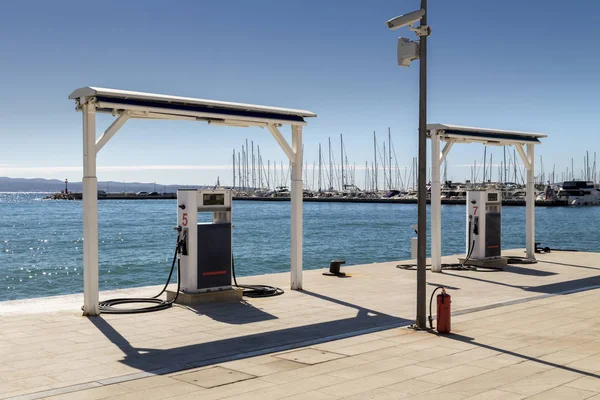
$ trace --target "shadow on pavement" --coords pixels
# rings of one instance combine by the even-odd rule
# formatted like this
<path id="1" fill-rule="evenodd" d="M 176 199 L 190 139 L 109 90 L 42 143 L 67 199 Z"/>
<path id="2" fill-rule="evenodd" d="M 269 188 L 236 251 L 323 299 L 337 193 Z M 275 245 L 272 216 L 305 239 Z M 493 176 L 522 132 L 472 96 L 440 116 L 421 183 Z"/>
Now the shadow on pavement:
<path id="1" fill-rule="evenodd" d="M 220 322 L 236 325 L 241 325 L 251 323 L 278 319 L 277 317 L 262 310 L 245 301 L 239 302 L 202 304 L 191 306 L 185 306 L 186 309 L 199 315 L 203 315 Z"/>
<path id="2" fill-rule="evenodd" d="M 589 269 L 596 270 L 600 271 L 600 268 L 596 267 L 580 265 L 575 264 L 571 264 L 555 262 L 547 261 L 545 260 L 542 262 L 555 265 L 559 265 L 571 267 Z"/>
<path id="3" fill-rule="evenodd" d="M 595 287 L 600 285 L 600 276 L 596 276 L 560 282 L 537 286 L 516 285 L 465 275 L 467 274 L 460 274 L 445 272 L 445 274 L 466 279 L 483 282 L 496 285 L 520 289 L 530 292 L 553 294 L 575 290 Z"/>
<path id="4" fill-rule="evenodd" d="M 217 312 L 218 306 L 209 313 L 204 310 L 200 313 L 234 326 L 239 326 L 240 334 L 236 337 L 216 340 L 168 349 L 157 349 L 145 347 L 135 347 L 111 325 L 110 320 L 101 316 L 87 318 L 95 327 L 124 353 L 124 358 L 119 362 L 142 371 L 163 374 L 248 357 L 307 346 L 332 340 L 362 334 L 366 330 L 374 331 L 407 325 L 413 321 L 378 312 L 320 294 L 307 291 L 301 293 L 337 304 L 356 309 L 357 313 L 354 317 L 274 330 L 258 333 L 244 334 L 244 327 L 234 320 L 238 318 L 243 319 L 245 313 L 248 309 L 246 305 L 227 306 L 223 304 L 223 309 Z M 256 316 L 263 318 L 265 313 L 260 311 Z M 227 312 L 232 312 L 233 315 L 226 316 Z"/>
<path id="5" fill-rule="evenodd" d="M 518 353 L 514 351 L 508 350 L 477 342 L 475 338 L 453 333 L 446 335 L 442 335 L 432 331 L 430 333 L 437 336 L 448 339 L 466 343 L 501 353 L 506 354 L 526 360 L 556 368 L 562 369 L 568 371 L 595 378 L 600 379 L 600 375 L 594 373 L 581 370 L 567 366 L 558 364 L 548 361 L 542 360 L 538 358 Z"/>

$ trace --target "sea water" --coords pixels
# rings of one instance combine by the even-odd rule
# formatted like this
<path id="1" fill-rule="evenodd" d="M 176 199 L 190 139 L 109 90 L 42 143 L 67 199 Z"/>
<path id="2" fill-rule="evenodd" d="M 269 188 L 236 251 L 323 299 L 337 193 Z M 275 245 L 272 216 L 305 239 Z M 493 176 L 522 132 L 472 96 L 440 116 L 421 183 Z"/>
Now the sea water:
<path id="1" fill-rule="evenodd" d="M 60 201 L 42 200 L 44 193 L 0 193 L 0 301 L 82 292 L 82 203 L 78 201 Z M 410 226 L 417 222 L 417 206 L 413 204 L 330 203 L 304 203 L 304 269 L 327 268 L 331 259 L 344 259 L 348 265 L 410 259 L 410 238 L 415 235 Z M 176 200 L 99 200 L 99 273 L 101 290 L 160 284 L 164 283 L 171 265 L 176 238 Z M 243 276 L 289 271 L 290 233 L 290 202 L 275 202 L 233 201 L 233 247 L 237 276 Z M 600 221 L 600 207 L 578 208 L 571 207 L 549 208 L 537 207 L 536 212 L 536 239 L 544 246 L 600 252 L 600 238 L 597 232 Z M 442 255 L 465 253 L 465 205 L 442 205 Z M 503 207 L 502 248 L 525 248 L 525 207 Z M 209 213 L 201 216 L 208 221 Z"/>

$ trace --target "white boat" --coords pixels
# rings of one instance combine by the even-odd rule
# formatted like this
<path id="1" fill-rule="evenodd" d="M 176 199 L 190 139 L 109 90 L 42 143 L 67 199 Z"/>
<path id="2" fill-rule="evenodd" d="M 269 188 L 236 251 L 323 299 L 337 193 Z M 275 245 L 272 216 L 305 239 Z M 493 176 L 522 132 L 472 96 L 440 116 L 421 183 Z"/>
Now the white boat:
<path id="1" fill-rule="evenodd" d="M 600 189 L 595 188 L 594 183 L 586 181 L 565 181 L 563 184 L 557 195 L 558 199 L 567 200 L 568 205 L 579 206 L 596 206 L 600 205 Z"/>
<path id="2" fill-rule="evenodd" d="M 441 199 L 452 200 L 466 200 L 466 189 L 461 187 L 453 187 L 455 188 L 450 188 L 442 189 L 441 194 Z"/>

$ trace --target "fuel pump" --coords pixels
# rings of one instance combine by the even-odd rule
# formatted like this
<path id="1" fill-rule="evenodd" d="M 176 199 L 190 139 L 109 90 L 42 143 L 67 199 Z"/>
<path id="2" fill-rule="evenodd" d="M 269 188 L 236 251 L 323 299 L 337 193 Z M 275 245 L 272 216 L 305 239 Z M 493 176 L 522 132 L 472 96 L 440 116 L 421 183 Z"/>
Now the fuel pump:
<path id="1" fill-rule="evenodd" d="M 224 295 L 230 294 L 229 299 L 237 299 L 237 296 L 258 297 L 269 297 L 282 295 L 284 291 L 278 287 L 267 285 L 246 285 L 238 284 L 236 279 L 232 246 L 232 191 L 227 189 L 209 190 L 187 190 L 182 189 L 177 191 L 177 228 L 180 237 L 178 249 L 179 265 L 178 294 L 200 295 L 204 293 L 217 292 Z M 211 222 L 198 223 L 198 213 L 208 213 L 212 213 Z M 242 291 L 230 290 L 234 287 Z M 175 295 L 168 292 L 169 297 Z"/>
<path id="2" fill-rule="evenodd" d="M 177 228 L 180 232 L 181 238 L 178 250 L 180 261 L 179 283 L 181 292 L 191 294 L 232 289 L 232 191 L 225 189 L 214 190 L 180 189 L 177 193 Z M 212 212 L 212 221 L 205 223 L 198 223 L 198 213 Z"/>
<path id="3" fill-rule="evenodd" d="M 499 191 L 493 190 L 469 190 L 467 193 L 466 248 L 467 256 L 466 260 L 468 264 L 484 266 L 487 261 L 493 263 L 502 261 L 501 254 L 501 196 Z"/>

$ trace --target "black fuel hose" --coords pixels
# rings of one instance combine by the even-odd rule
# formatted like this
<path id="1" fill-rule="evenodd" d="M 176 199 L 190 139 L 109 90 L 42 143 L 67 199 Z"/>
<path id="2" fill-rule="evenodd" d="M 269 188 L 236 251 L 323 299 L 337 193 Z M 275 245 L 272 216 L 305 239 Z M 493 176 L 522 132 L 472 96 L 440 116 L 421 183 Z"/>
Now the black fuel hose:
<path id="1" fill-rule="evenodd" d="M 243 289 L 243 296 L 254 298 L 260 298 L 278 296 L 284 293 L 283 289 L 274 286 L 264 285 L 242 285 L 238 284 L 236 279 L 234 258 L 232 254 L 232 274 L 235 286 L 239 288 Z"/>
<path id="2" fill-rule="evenodd" d="M 525 257 L 515 256 L 507 256 L 506 259 L 508 264 L 536 264 L 538 260 Z"/>
<path id="3" fill-rule="evenodd" d="M 177 263 L 177 273 L 179 279 L 180 273 L 180 261 L 178 257 L 179 239 L 178 239 L 169 275 L 167 280 L 162 290 L 156 295 L 149 298 L 122 298 L 110 299 L 99 302 L 99 308 L 101 313 L 112 314 L 131 314 L 151 312 L 163 310 L 170 308 L 175 302 L 178 296 L 180 288 L 180 278 L 178 281 L 177 290 L 174 298 L 170 301 L 164 300 L 158 298 L 165 292 L 171 280 L 176 265 Z M 149 306 L 136 308 L 125 308 L 115 307 L 124 304 L 133 304 L 135 303 L 143 303 L 150 304 Z"/>

